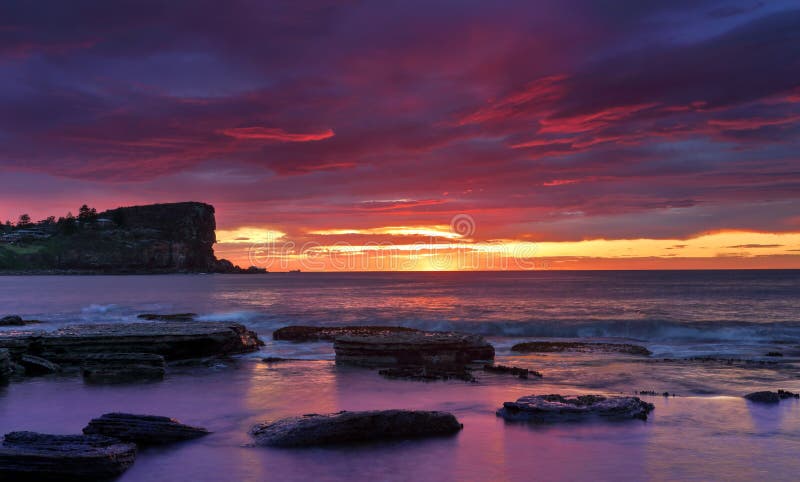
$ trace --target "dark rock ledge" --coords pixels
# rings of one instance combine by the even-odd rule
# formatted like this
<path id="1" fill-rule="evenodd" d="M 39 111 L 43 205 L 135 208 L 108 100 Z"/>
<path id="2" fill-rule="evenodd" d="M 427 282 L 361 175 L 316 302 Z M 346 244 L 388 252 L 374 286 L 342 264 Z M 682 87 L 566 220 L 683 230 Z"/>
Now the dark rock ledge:
<path id="1" fill-rule="evenodd" d="M 83 360 L 81 367 L 81 372 L 86 382 L 91 383 L 122 383 L 139 380 L 162 380 L 165 375 L 165 361 L 163 356 L 150 353 L 102 353 L 86 355 Z"/>
<path id="2" fill-rule="evenodd" d="M 62 371 L 75 373 L 79 367 L 87 383 L 114 383 L 141 380 L 159 380 L 164 377 L 166 362 L 181 363 L 198 360 L 219 359 L 235 354 L 257 351 L 264 344 L 253 331 L 238 323 L 163 321 L 165 322 L 71 325 L 52 332 L 34 331 L 0 333 L 0 380 L 6 380 L 14 373 L 32 376 Z"/>
<path id="3" fill-rule="evenodd" d="M 137 318 L 150 321 L 193 321 L 198 315 L 195 313 L 181 313 L 165 314 L 147 313 L 137 315 Z"/>
<path id="4" fill-rule="evenodd" d="M 109 413 L 90 421 L 83 431 L 84 435 L 54 435 L 29 432 L 13 432 L 6 434 L 0 446 L 0 481 L 74 481 L 79 482 L 108 480 L 118 477 L 134 463 L 137 452 L 137 445 L 147 445 L 164 444 L 197 438 L 210 433 L 204 428 L 189 426 L 167 417 L 118 413 Z"/>
<path id="5" fill-rule="evenodd" d="M 256 351 L 263 343 L 255 333 L 238 323 L 204 322 L 189 323 L 177 322 L 160 322 L 156 323 L 126 323 L 71 325 L 52 332 L 19 332 L 0 335 L 0 348 L 7 348 L 14 359 L 28 353 L 57 363 L 79 365 L 87 355 L 110 353 L 150 353 L 163 356 L 167 360 L 177 360 L 219 355 L 226 355 Z"/>
<path id="6" fill-rule="evenodd" d="M 539 378 L 544 377 L 540 372 L 523 368 L 503 365 L 485 364 L 483 366 L 483 370 L 487 372 L 501 374 L 509 374 L 517 377 L 521 379 L 527 379 L 531 376 Z"/>
<path id="7" fill-rule="evenodd" d="M 503 406 L 497 411 L 497 415 L 511 421 L 549 422 L 580 421 L 595 419 L 615 420 L 636 419 L 646 420 L 648 413 L 654 409 L 654 405 L 643 401 L 637 397 L 587 395 L 572 397 L 566 397 L 555 394 L 549 395 L 532 395 L 519 398 L 516 402 L 504 402 Z"/>
<path id="8" fill-rule="evenodd" d="M 273 332 L 273 340 L 279 340 L 300 342 L 319 341 L 333 341 L 339 336 L 365 336 L 369 335 L 380 336 L 384 336 L 399 333 L 403 333 L 420 332 L 420 330 L 410 328 L 394 326 L 356 326 L 326 327 L 293 325 L 278 329 Z"/>
<path id="9" fill-rule="evenodd" d="M 800 394 L 799 394 L 784 390 L 778 390 L 777 392 L 769 391 L 761 391 L 748 394 L 744 396 L 747 400 L 758 403 L 778 403 L 782 400 L 792 398 L 796 399 L 800 398 Z"/>
<path id="10" fill-rule="evenodd" d="M 53 435 L 28 432 L 12 432 L 5 435 L 0 451 L 0 480 L 27 481 L 95 481 L 111 479 L 123 473 L 134 463 L 136 455 L 136 444 L 126 443 L 114 438 L 96 435 Z"/>
<path id="11" fill-rule="evenodd" d="M 634 355 L 648 356 L 652 354 L 648 349 L 642 346 L 632 344 L 589 342 L 572 342 L 550 341 L 535 341 L 531 342 L 520 343 L 512 346 L 511 350 L 516 352 L 529 353 L 568 352 L 607 353 L 620 353 Z"/>
<path id="12" fill-rule="evenodd" d="M 58 365 L 43 358 L 28 354 L 24 354 L 19 358 L 18 363 L 25 369 L 25 375 L 31 376 L 35 376 L 51 374 L 61 371 L 61 367 Z"/>
<path id="13" fill-rule="evenodd" d="M 0 326 L 23 326 L 31 324 L 35 324 L 42 323 L 38 320 L 26 320 L 21 317 L 17 315 L 9 315 L 7 316 L 0 317 Z"/>
<path id="14" fill-rule="evenodd" d="M 171 443 L 201 437 L 211 433 L 204 428 L 185 425 L 172 418 L 160 416 L 128 414 L 124 413 L 109 413 L 94 419 L 83 429 L 83 433 L 89 435 L 103 435 L 143 445 L 151 445 Z"/>
<path id="15" fill-rule="evenodd" d="M 337 337 L 334 342 L 337 363 L 376 367 L 419 366 L 439 366 L 456 367 L 479 361 L 489 361 L 494 359 L 494 348 L 480 336 L 453 332 L 435 332 L 413 331 L 379 335 L 347 335 Z"/>
<path id="16" fill-rule="evenodd" d="M 385 410 L 384 411 L 344 412 L 324 415 L 314 414 L 285 418 L 269 423 L 257 424 L 250 432 L 257 446 L 295 447 L 363 442 L 386 439 L 411 438 L 454 434 L 464 428 L 451 413 L 431 411 Z"/>

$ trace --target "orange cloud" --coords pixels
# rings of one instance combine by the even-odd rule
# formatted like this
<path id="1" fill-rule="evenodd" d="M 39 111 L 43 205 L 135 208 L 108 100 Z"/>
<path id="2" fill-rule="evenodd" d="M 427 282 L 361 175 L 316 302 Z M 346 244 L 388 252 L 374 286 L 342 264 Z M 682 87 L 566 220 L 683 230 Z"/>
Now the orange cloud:
<path id="1" fill-rule="evenodd" d="M 324 140 L 335 136 L 334 130 L 328 129 L 322 132 L 312 133 L 291 133 L 279 128 L 257 127 L 241 127 L 235 128 L 225 129 L 219 132 L 227 136 L 242 140 L 265 140 L 283 142 L 308 142 Z"/>
<path id="2" fill-rule="evenodd" d="M 542 183 L 543 186 L 550 187 L 554 186 L 567 185 L 579 182 L 581 181 L 578 179 L 555 179 L 553 180 Z"/>

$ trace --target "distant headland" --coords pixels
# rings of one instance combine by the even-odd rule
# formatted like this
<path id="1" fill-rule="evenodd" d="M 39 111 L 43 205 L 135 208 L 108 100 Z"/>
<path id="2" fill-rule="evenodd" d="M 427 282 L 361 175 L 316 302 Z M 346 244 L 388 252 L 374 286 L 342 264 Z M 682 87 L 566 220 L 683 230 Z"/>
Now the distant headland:
<path id="1" fill-rule="evenodd" d="M 27 214 L 21 215 L 15 225 L 8 221 L 0 227 L 0 274 L 139 274 L 162 273 L 265 273 L 265 270 L 253 267 L 243 269 L 224 259 L 217 259 L 213 251 L 216 225 L 213 205 L 197 202 L 181 202 L 116 208 L 99 213 L 86 205 L 81 207 L 77 216 L 70 214 L 59 218 L 51 217 L 34 223 Z"/>

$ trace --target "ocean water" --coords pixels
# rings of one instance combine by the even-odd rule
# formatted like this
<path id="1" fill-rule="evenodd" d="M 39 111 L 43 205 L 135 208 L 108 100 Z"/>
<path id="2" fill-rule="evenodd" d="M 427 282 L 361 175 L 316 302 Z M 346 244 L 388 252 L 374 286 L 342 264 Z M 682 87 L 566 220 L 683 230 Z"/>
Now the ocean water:
<path id="1" fill-rule="evenodd" d="M 215 433 L 199 441 L 143 451 L 121 481 L 190 480 L 510 480 L 791 480 L 800 468 L 800 402 L 791 399 L 773 407 L 753 404 L 740 397 L 761 388 L 800 391 L 800 273 L 793 271 L 665 271 L 657 272 L 391 273 L 277 273 L 260 276 L 222 275 L 0 277 L 0 312 L 43 320 L 42 329 L 53 329 L 68 323 L 134 321 L 140 312 L 196 312 L 204 320 L 236 320 L 257 331 L 268 343 L 262 350 L 210 368 L 172 368 L 162 383 L 86 387 L 79 378 L 58 376 L 29 379 L 0 388 L 0 432 L 27 430 L 75 434 L 91 418 L 110 411 L 162 414 L 207 427 Z M 383 379 L 371 370 L 334 365 L 331 343 L 300 344 L 270 341 L 272 330 L 291 324 L 334 325 L 348 324 L 397 325 L 437 330 L 457 330 L 483 334 L 496 346 L 499 362 L 542 371 L 543 379 L 521 380 L 507 376 L 478 373 L 477 384 L 457 381 L 426 383 Z M 253 423 L 293 414 L 379 408 L 415 408 L 453 411 L 466 426 L 457 437 L 328 448 L 292 450 L 251 447 L 247 431 Z M 502 403 L 528 394 L 563 393 L 633 394 L 643 390 L 668 391 L 676 396 L 644 396 L 657 407 L 648 421 L 537 426 L 508 424 L 493 414 Z M 572 339 L 638 342 L 655 353 L 647 358 L 616 354 L 576 353 L 520 354 L 509 351 L 514 343 L 528 339 Z M 267 365 L 259 360 L 265 356 L 293 357 L 301 361 Z M 695 357 L 714 357 L 723 360 L 699 361 Z M 772 351 L 782 352 L 783 357 L 766 357 Z"/>

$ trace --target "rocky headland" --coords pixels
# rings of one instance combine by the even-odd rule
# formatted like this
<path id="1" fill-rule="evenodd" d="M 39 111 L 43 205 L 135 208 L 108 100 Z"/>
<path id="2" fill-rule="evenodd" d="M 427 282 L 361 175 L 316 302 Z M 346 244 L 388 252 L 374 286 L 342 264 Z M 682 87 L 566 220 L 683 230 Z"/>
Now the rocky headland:
<path id="1" fill-rule="evenodd" d="M 201 202 L 181 202 L 116 208 L 104 212 L 88 214 L 82 218 L 63 218 L 57 221 L 47 220 L 25 226 L 5 227 L 0 236 L 0 273 L 17 274 L 97 274 L 204 273 L 259 273 L 264 271 L 257 268 L 242 269 L 227 260 L 215 258 L 213 246 L 216 242 L 215 207 Z"/>

